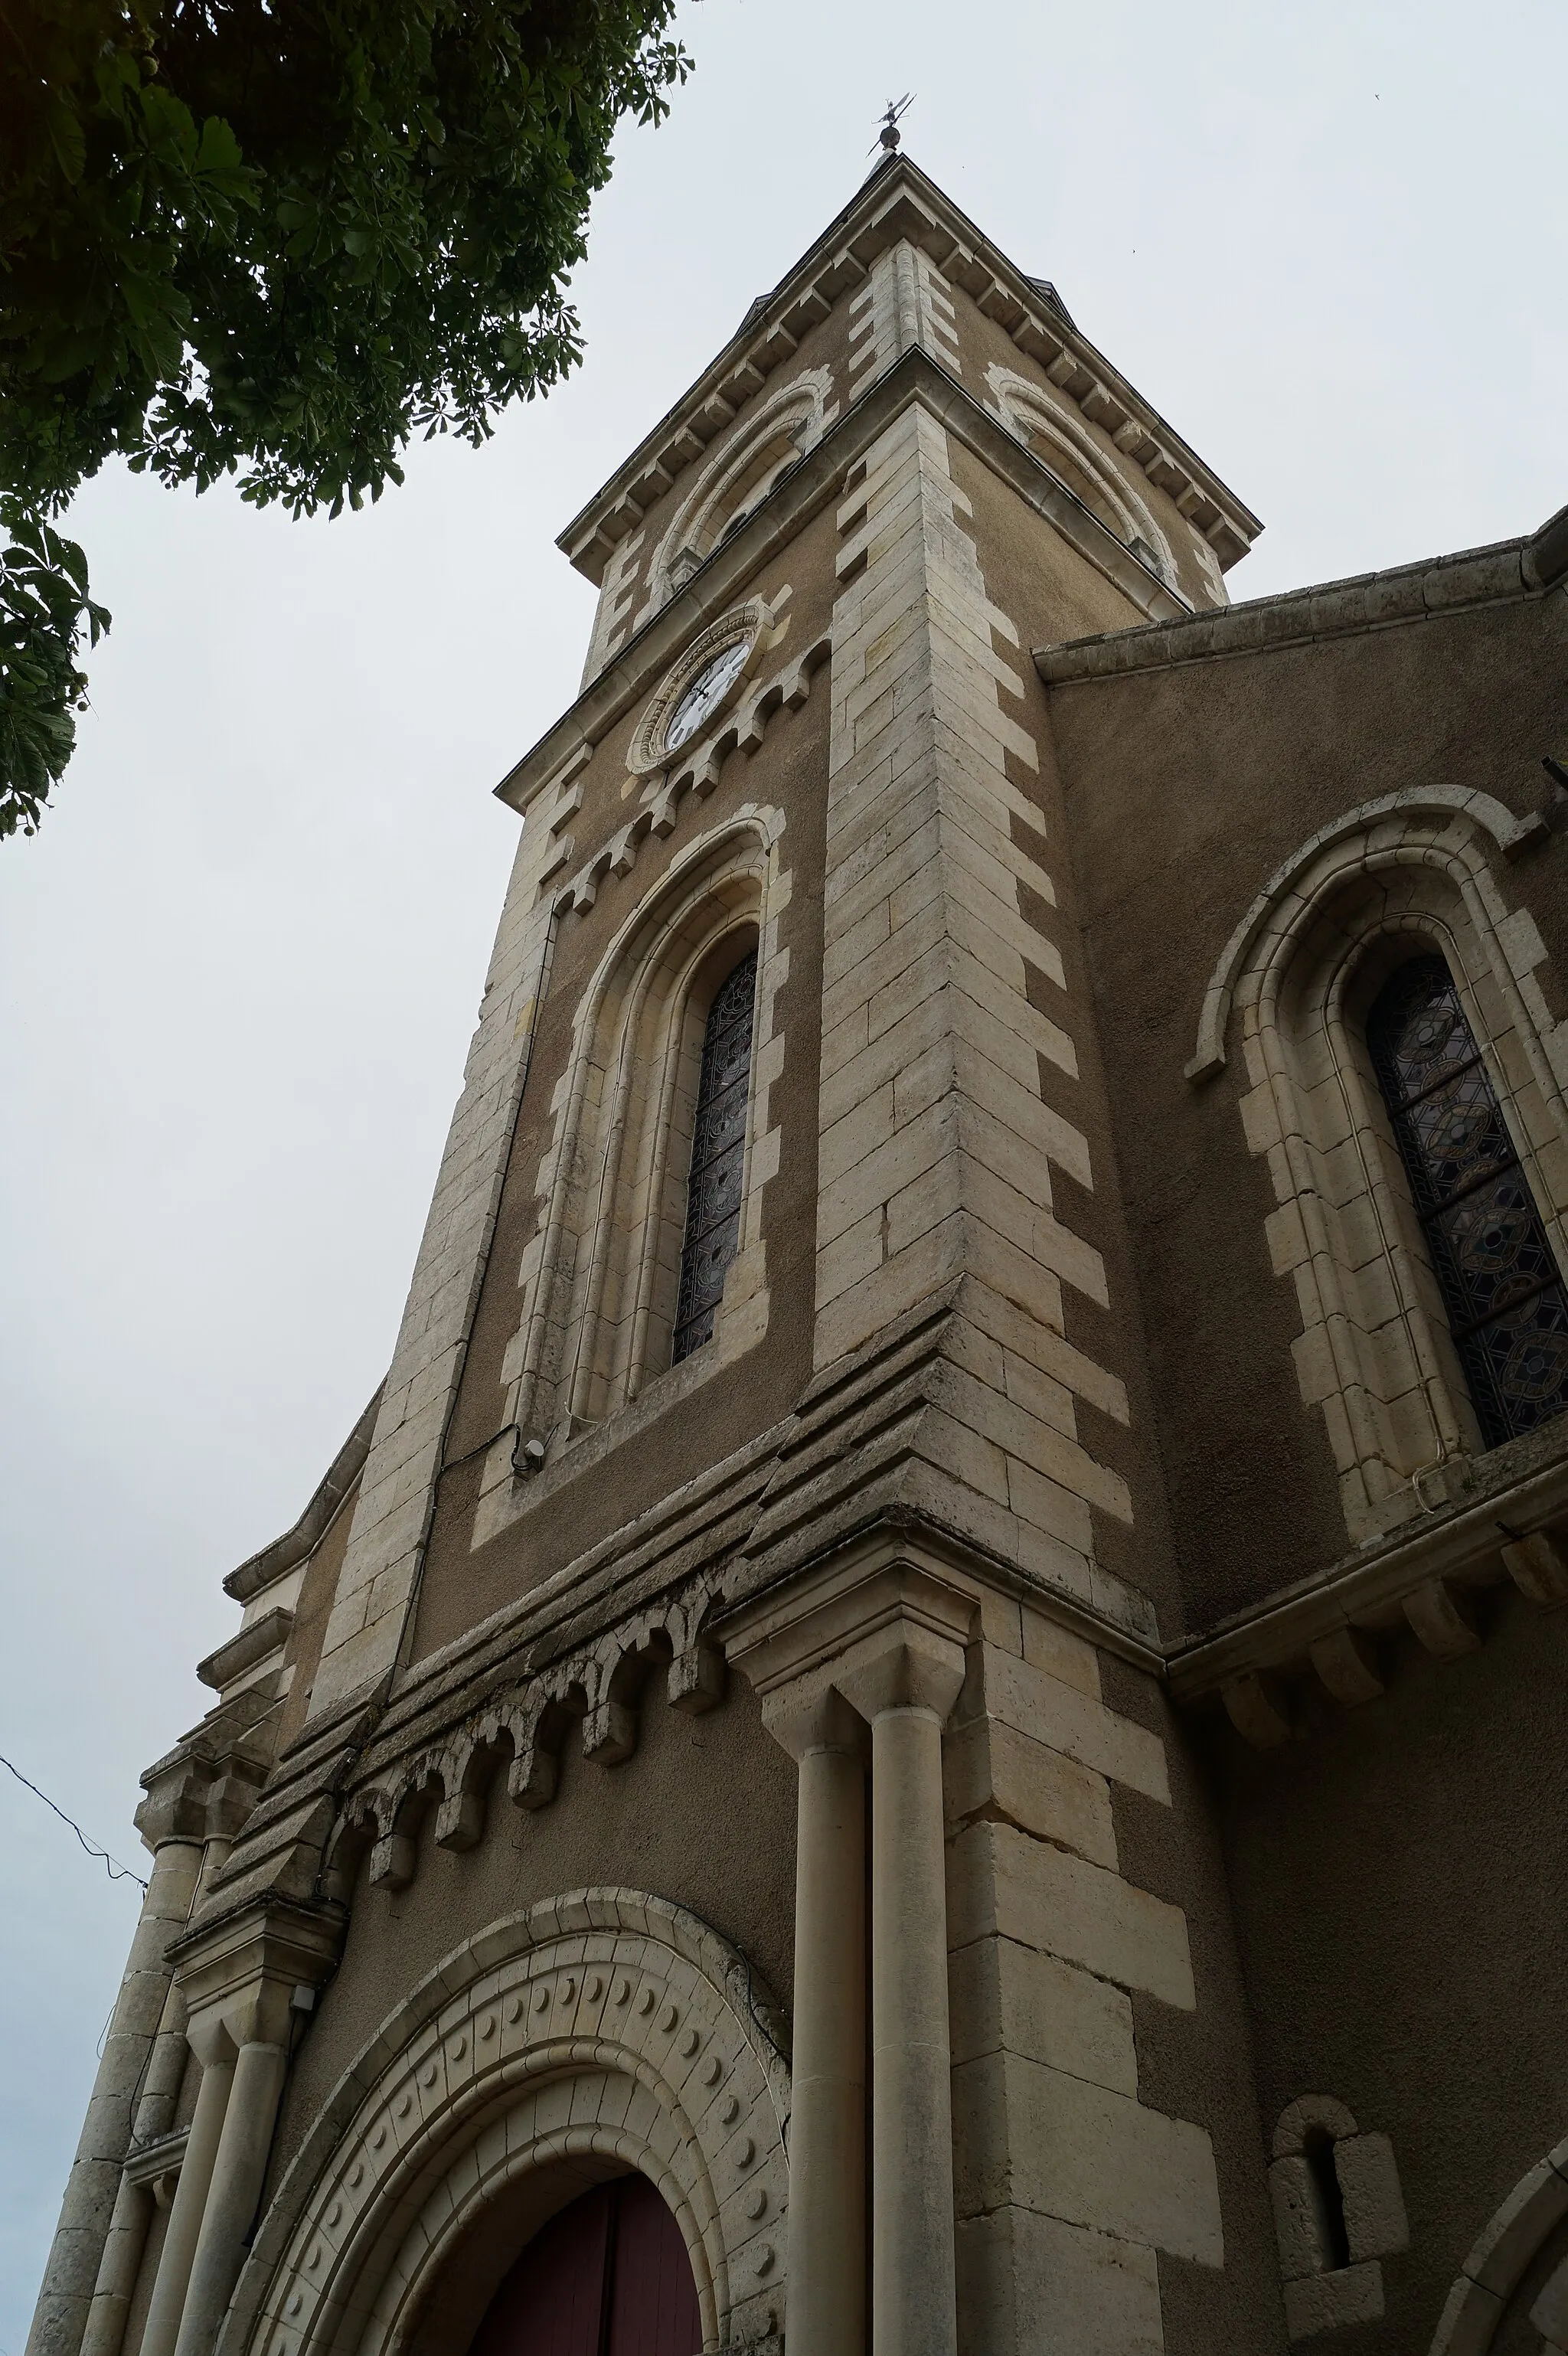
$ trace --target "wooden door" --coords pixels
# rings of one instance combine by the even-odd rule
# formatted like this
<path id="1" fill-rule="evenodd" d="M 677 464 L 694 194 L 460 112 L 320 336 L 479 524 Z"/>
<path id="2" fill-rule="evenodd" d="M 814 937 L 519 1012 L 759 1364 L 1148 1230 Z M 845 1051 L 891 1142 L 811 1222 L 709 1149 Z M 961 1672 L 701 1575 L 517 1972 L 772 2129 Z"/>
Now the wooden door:
<path id="1" fill-rule="evenodd" d="M 700 2356 L 702 2332 L 695 2284 L 681 2233 L 671 2212 L 649 2180 L 635 2173 L 594 2189 L 557 2213 L 532 2239 L 497 2289 L 472 2345 L 471 2356 Z"/>

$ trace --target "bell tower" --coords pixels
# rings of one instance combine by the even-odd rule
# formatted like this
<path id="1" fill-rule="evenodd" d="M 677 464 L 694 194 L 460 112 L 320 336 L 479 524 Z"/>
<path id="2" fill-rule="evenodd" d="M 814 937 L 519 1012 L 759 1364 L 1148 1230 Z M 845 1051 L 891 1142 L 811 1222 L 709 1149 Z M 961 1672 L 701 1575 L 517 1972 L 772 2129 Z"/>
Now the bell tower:
<path id="1" fill-rule="evenodd" d="M 389 1373 L 298 1531 L 233 1576 L 251 1635 L 213 1657 L 219 1719 L 243 1697 L 262 1794 L 161 1950 L 190 2011 L 204 2182 L 189 2164 L 144 2288 L 124 2244 L 78 2230 L 51 2277 L 48 2356 L 78 2356 L 90 2306 L 98 2356 L 303 2355 L 402 2341 L 441 2307 L 453 2356 L 528 2305 L 511 2271 L 539 2215 L 622 2216 L 594 2182 L 639 2169 L 680 2228 L 706 2346 L 831 2356 L 1182 2351 L 1252 2344 L 1259 2203 L 1221 2201 L 1256 2131 L 1238 1982 L 1221 1910 L 1196 1950 L 1189 1911 L 1216 1873 L 1205 1816 L 1173 1747 L 1160 1676 L 1175 1577 L 1113 1130 L 1037 645 L 1217 614 L 1257 521 L 1079 330 L 1052 285 L 1019 269 L 891 146 L 858 194 L 560 538 L 600 596 L 579 698 L 496 788 L 524 823 L 473 1045 Z M 154 2319 L 122 2344 L 137 2297 Z"/>

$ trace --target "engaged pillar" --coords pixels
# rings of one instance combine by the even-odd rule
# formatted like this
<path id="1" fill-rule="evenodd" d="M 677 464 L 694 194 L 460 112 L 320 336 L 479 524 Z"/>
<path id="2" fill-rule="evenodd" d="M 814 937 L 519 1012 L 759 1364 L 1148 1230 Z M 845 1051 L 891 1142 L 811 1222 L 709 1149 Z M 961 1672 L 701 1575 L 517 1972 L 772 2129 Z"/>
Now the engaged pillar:
<path id="1" fill-rule="evenodd" d="M 204 2068 L 140 2347 L 140 2356 L 174 2356 L 205 2210 L 235 2073 L 234 2050 L 219 2024 L 208 2024 L 205 2037 L 191 2040 Z"/>
<path id="2" fill-rule="evenodd" d="M 258 2205 L 288 2062 L 287 2047 L 274 2042 L 247 2041 L 239 2051 L 175 2348 L 175 2356 L 209 2356 L 244 2256 L 246 2239 Z"/>
<path id="3" fill-rule="evenodd" d="M 770 1730 L 797 1758 L 798 1778 L 795 1989 L 788 2233 L 789 2334 L 793 2356 L 863 2356 L 866 2342 L 865 1729 L 856 1713 L 830 1688 L 801 1706 L 769 1717 Z"/>
<path id="4" fill-rule="evenodd" d="M 941 1730 L 962 1686 L 975 1599 L 899 1548 L 880 1559 L 863 1555 L 812 1570 L 726 1615 L 718 1631 L 729 1658 L 757 1687 L 769 1728 L 800 1765 L 786 2335 L 795 2356 L 863 2356 L 866 2174 L 861 2137 L 867 2053 L 861 1990 L 864 1948 L 863 1746 L 870 1751 L 871 2225 L 870 2347 L 876 2356 L 955 2356 L 956 2323 Z"/>
<path id="5" fill-rule="evenodd" d="M 258 2211 L 294 2029 L 333 1967 L 341 1938 L 343 1910 L 322 1902 L 289 1900 L 273 1892 L 247 1908 L 198 1924 L 174 1951 L 178 1988 L 188 2011 L 190 2045 L 203 2063 L 203 2075 L 139 2356 L 210 2356 L 240 2272 Z"/>
<path id="6" fill-rule="evenodd" d="M 871 2029 L 873 2103 L 872 2356 L 955 2356 L 956 2341 L 955 2266 L 941 1731 L 964 1681 L 963 1649 L 913 1629 L 844 1680 L 847 1694 L 869 1719 L 871 1749 Z"/>
<path id="7" fill-rule="evenodd" d="M 196 1808 L 181 1786 L 161 1813 L 177 1830 L 158 1841 L 147 1890 L 64 2199 L 28 2341 L 28 2356 L 77 2356 L 117 2195 L 137 2088 L 163 2010 L 168 1986 L 167 1951 L 188 1916 L 201 1863 L 202 1848 L 187 1833 Z"/>

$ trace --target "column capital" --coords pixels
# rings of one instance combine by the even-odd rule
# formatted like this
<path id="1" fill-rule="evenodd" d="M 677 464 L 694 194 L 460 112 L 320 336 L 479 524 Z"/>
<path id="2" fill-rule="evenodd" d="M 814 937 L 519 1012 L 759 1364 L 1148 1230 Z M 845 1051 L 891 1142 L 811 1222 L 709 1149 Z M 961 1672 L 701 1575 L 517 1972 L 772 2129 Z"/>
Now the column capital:
<path id="1" fill-rule="evenodd" d="M 181 1939 L 172 1950 L 176 1983 L 187 2006 L 189 2043 L 204 2062 L 215 2061 L 223 2051 L 255 2043 L 287 2045 L 295 1988 L 320 1988 L 335 1968 L 341 1947 L 346 1918 L 338 1906 L 290 1900 L 273 1892 L 207 1921 Z"/>
<path id="2" fill-rule="evenodd" d="M 763 1718 L 767 1730 L 797 1763 L 813 1751 L 834 1751 L 865 1760 L 869 1754 L 867 1726 L 861 1713 L 828 1682 L 819 1678 L 801 1684 L 790 1683 L 763 1697 Z"/>
<path id="3" fill-rule="evenodd" d="M 206 1839 L 208 1802 L 215 1768 L 209 1747 L 189 1737 L 145 1770 L 141 1777 L 144 1796 L 135 1810 L 134 1822 L 145 1847 L 154 1852 L 168 1842 L 197 1844 Z"/>
<path id="4" fill-rule="evenodd" d="M 200 1842 L 217 1837 L 233 1838 L 253 1808 L 271 1767 L 275 1728 L 270 1722 L 270 1706 L 260 1711 L 253 1697 L 241 1697 L 239 1704 L 219 1705 L 202 1724 L 142 1773 L 144 1794 L 134 1818 L 144 1845 L 154 1851 L 168 1841 Z"/>
<path id="5" fill-rule="evenodd" d="M 944 1721 L 964 1682 L 965 1648 L 977 1620 L 977 1601 L 900 1537 L 843 1551 L 724 1615 L 714 1632 L 727 1656 L 758 1691 L 769 1732 L 797 1758 L 808 1748 L 851 1748 L 852 1730 L 844 1724 L 843 1705 L 867 1721 L 891 1708 L 924 1708 Z"/>

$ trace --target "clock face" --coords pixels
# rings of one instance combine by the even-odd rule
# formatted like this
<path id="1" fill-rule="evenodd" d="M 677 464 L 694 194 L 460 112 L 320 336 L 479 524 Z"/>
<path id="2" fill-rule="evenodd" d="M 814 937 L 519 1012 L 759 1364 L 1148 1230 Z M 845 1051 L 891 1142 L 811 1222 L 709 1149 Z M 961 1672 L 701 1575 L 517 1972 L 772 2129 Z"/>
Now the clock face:
<path id="1" fill-rule="evenodd" d="M 745 666 L 750 650 L 749 641 L 742 639 L 722 648 L 698 674 L 681 695 L 665 732 L 665 748 L 672 753 L 692 738 L 720 704 Z"/>

